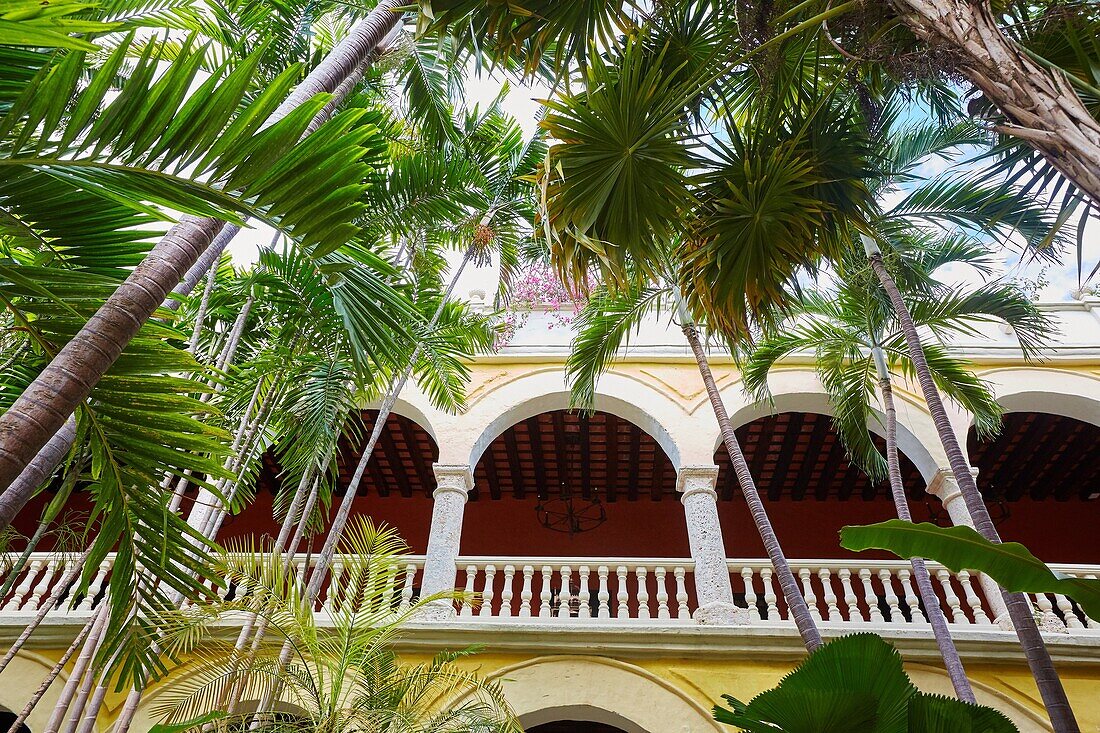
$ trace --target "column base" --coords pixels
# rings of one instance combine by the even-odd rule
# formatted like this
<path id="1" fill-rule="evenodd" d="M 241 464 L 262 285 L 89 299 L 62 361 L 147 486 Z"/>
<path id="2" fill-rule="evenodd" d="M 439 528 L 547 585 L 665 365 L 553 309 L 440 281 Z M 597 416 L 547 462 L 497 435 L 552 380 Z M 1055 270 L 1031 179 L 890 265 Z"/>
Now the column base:
<path id="1" fill-rule="evenodd" d="M 452 620 L 457 618 L 457 613 L 452 602 L 448 600 L 435 600 L 426 604 L 414 614 L 413 620 L 417 622 L 443 622 Z"/>
<path id="2" fill-rule="evenodd" d="M 1065 623 L 1055 614 L 1051 612 L 1039 613 L 1035 614 L 1036 625 L 1041 633 L 1068 634 L 1068 629 Z M 1007 611 L 1000 615 L 995 619 L 994 624 L 1002 630 L 1007 631 L 1015 631 L 1015 627 Z"/>
<path id="3" fill-rule="evenodd" d="M 720 602 L 713 602 L 700 607 L 693 613 L 693 619 L 698 625 L 719 626 L 737 626 L 748 625 L 750 621 L 749 611 L 734 604 Z"/>

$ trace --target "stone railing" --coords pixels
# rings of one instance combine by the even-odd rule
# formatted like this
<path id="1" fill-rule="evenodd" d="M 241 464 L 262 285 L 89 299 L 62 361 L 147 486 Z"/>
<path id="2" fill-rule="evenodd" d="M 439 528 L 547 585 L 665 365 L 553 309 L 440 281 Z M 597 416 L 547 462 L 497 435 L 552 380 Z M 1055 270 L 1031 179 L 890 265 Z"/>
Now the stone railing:
<path id="1" fill-rule="evenodd" d="M 689 559 L 611 558 L 459 557 L 455 583 L 469 600 L 455 602 L 455 623 L 488 620 L 513 623 L 670 625 L 691 623 L 696 604 L 692 563 Z M 826 625 L 896 628 L 928 625 L 906 561 L 792 560 L 791 564 L 815 619 Z M 36 552 L 22 570 L 8 595 L 0 600 L 0 624 L 23 622 L 49 601 L 54 605 L 47 616 L 84 616 L 102 603 L 111 568 L 112 557 L 99 566 L 86 594 L 70 599 L 68 589 L 56 589 L 78 557 Z M 728 565 L 736 603 L 748 609 L 749 624 L 792 626 L 770 563 L 759 559 L 730 559 Z M 975 575 L 963 571 L 956 574 L 930 562 L 929 567 L 943 611 L 954 626 L 995 629 L 994 614 Z M 1100 633 L 1100 623 L 1084 616 L 1077 605 L 1063 595 L 1033 595 L 1034 608 L 1046 628 L 1064 628 L 1067 632 Z M 425 558 L 411 555 L 392 590 L 393 607 L 406 607 L 417 597 Z M 1057 565 L 1053 568 L 1068 575 L 1094 578 L 1100 576 L 1100 566 Z M 318 611 L 331 610 L 334 599 L 325 594 L 318 600 Z M 217 589 L 223 596 L 243 592 L 237 587 Z M 338 557 L 333 574 L 342 572 Z M 4 567 L 9 568 L 16 558 L 9 557 Z"/>

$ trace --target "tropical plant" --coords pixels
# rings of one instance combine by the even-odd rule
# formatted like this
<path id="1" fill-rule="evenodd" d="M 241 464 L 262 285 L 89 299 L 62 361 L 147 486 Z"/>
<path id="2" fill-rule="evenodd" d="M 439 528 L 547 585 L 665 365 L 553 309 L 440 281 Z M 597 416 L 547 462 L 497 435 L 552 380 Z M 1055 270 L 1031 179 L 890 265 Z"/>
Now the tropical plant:
<path id="1" fill-rule="evenodd" d="M 855 730 L 870 733 L 938 733 L 942 732 L 1013 733 L 1018 729 L 1002 714 L 991 708 L 920 692 L 905 674 L 900 655 L 890 644 L 874 634 L 856 634 L 832 640 L 810 655 L 775 687 L 744 703 L 729 695 L 724 696 L 727 705 L 714 707 L 714 719 L 748 733 L 844 733 Z"/>
<path id="2" fill-rule="evenodd" d="M 1021 544 L 1013 542 L 999 543 L 989 541 L 970 527 L 958 526 L 943 528 L 926 523 L 915 524 L 907 521 L 890 520 L 886 522 L 863 526 L 848 526 L 841 529 L 841 545 L 850 550 L 884 549 L 902 557 L 921 555 L 940 563 L 955 571 L 965 569 L 985 573 L 1010 592 L 1060 594 L 1072 597 L 1087 616 L 1100 621 L 1100 580 L 1074 577 L 1052 570 Z"/>
<path id="3" fill-rule="evenodd" d="M 233 600 L 214 601 L 160 616 L 166 653 L 192 657 L 185 676 L 157 701 L 153 711 L 166 722 L 161 731 L 238 730 L 243 726 L 266 733 L 288 730 L 333 733 L 371 731 L 402 733 L 517 733 L 521 731 L 498 687 L 461 668 L 461 661 L 477 650 L 440 653 L 429 662 L 410 664 L 402 661 L 393 649 L 404 624 L 436 596 L 402 604 L 399 591 L 405 570 L 405 547 L 394 531 L 359 518 L 348 524 L 339 547 L 343 571 L 329 583 L 326 620 L 314 612 L 314 601 L 270 547 L 253 543 L 232 544 L 217 556 L 216 568 L 233 587 L 249 590 Z M 257 614 L 293 648 L 290 663 L 280 664 L 278 646 L 266 646 L 243 658 L 228 652 L 215 630 L 218 620 L 237 613 Z M 241 687 L 243 700 L 271 700 L 259 709 L 222 710 L 214 705 L 231 687 Z"/>
<path id="4" fill-rule="evenodd" d="M 889 299 L 905 341 L 909 358 L 950 465 L 951 471 L 977 530 L 988 540 L 998 543 L 1000 539 L 946 412 L 912 315 L 884 260 L 881 249 L 873 239 L 863 233 L 862 238 L 871 267 Z M 1079 729 L 1067 696 L 1025 597 L 1020 593 L 1002 592 L 1015 631 L 1025 653 L 1055 731 L 1075 731 Z"/>
<path id="5" fill-rule="evenodd" d="M 225 183 L 227 194 L 237 191 L 239 201 L 257 196 L 276 217 L 302 229 L 297 233 L 307 247 L 319 254 L 338 249 L 355 229 L 351 222 L 362 187 L 364 143 L 377 131 L 367 126 L 347 135 L 360 116 L 347 112 L 328 123 L 328 132 L 287 156 L 328 101 L 316 95 L 334 90 L 367 56 L 400 17 L 385 0 L 353 32 L 355 42 L 328 57 L 278 106 L 293 79 L 285 73 L 283 84 L 269 86 L 248 111 L 227 127 L 238 105 L 226 103 L 242 95 L 241 84 L 220 84 L 219 74 L 186 98 L 200 55 L 170 66 L 177 71 L 152 82 L 153 54 L 144 55 L 146 72 L 131 80 L 133 94 L 122 94 L 108 104 L 113 114 L 102 115 L 103 99 L 114 73 L 101 73 L 80 98 L 74 92 L 82 62 L 79 53 L 70 53 L 58 67 L 69 73 L 42 74 L 16 91 L 3 128 L 6 135 L 21 130 L 12 140 L 12 171 L 32 169 L 38 153 L 56 153 L 49 161 L 72 180 L 86 182 L 96 195 L 137 202 L 150 200 L 207 216 L 186 218 L 172 230 L 97 312 L 97 329 L 81 329 L 0 418 L 0 486 L 7 487 L 78 406 L 140 328 L 208 246 L 224 222 L 209 215 L 222 213 L 235 199 L 225 194 L 214 200 L 220 209 L 204 202 L 193 186 L 156 184 L 157 176 L 183 161 Z M 73 144 L 90 156 L 88 169 L 60 162 Z M 298 186 L 312 174 L 330 197 L 319 197 Z M 104 174 L 114 162 L 114 178 L 127 182 L 128 190 L 111 189 Z M 81 100 L 63 129 L 58 126 L 64 104 Z M 214 122 L 199 131 L 182 124 L 209 114 Z M 161 165 L 149 172 L 132 164 L 155 161 Z M 87 348 L 101 356 L 95 363 L 80 357 Z M 144 85 L 159 91 L 137 94 Z M 221 75 L 230 80 L 239 71 Z"/>

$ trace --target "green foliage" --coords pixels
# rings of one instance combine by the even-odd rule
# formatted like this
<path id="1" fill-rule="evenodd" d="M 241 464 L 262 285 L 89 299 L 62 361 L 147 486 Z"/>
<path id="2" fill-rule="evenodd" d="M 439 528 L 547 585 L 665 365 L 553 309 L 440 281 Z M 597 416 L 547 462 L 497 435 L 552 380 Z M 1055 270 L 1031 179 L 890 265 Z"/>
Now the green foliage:
<path id="1" fill-rule="evenodd" d="M 97 48 L 94 44 L 69 34 L 87 34 L 107 31 L 114 27 L 112 24 L 72 17 L 95 5 L 84 0 L 51 0 L 45 3 L 38 0 L 4 0 L 0 5 L 0 46 L 49 47 L 92 51 Z"/>
<path id="2" fill-rule="evenodd" d="M 1006 718 L 992 709 L 919 692 L 904 672 L 900 655 L 892 646 L 874 634 L 856 634 L 832 640 L 810 655 L 774 688 L 761 693 L 746 704 L 730 696 L 724 696 L 727 706 L 714 707 L 714 719 L 748 733 L 845 733 L 856 730 L 866 733 L 936 733 L 949 730 L 976 733 L 1012 733 L 1018 729 Z"/>
<path id="3" fill-rule="evenodd" d="M 905 558 L 919 556 L 933 560 L 957 572 L 964 569 L 987 574 L 1009 592 L 1061 594 L 1072 597 L 1089 617 L 1100 620 L 1100 580 L 1071 577 L 1052 570 L 1022 545 L 1014 542 L 994 543 L 987 540 L 971 528 L 966 526 L 940 527 L 927 523 L 916 524 L 898 520 L 863 526 L 846 526 L 841 531 L 841 545 L 849 550 L 883 549 Z"/>
<path id="4" fill-rule="evenodd" d="M 265 699 L 265 693 L 273 694 L 272 708 L 258 711 L 258 729 L 264 733 L 286 730 L 348 731 L 383 730 L 407 733 L 482 731 L 497 733 L 520 733 L 498 686 L 460 669 L 456 662 L 475 651 L 443 652 L 427 663 L 405 665 L 393 651 L 393 643 L 402 626 L 430 602 L 450 603 L 450 597 L 423 598 L 401 606 L 399 592 L 407 563 L 405 547 L 393 531 L 358 517 L 349 525 L 339 548 L 342 571 L 332 579 L 327 591 L 331 608 L 327 621 L 322 621 L 283 556 L 260 544 L 235 544 L 219 555 L 215 567 L 235 586 L 249 591 L 231 600 L 218 600 L 161 616 L 166 651 L 175 654 L 187 653 L 196 659 L 189 676 L 159 697 L 153 709 L 170 731 L 229 730 L 249 723 L 255 712 L 239 710 L 215 714 L 234 685 L 243 687 L 243 700 Z M 253 613 L 293 649 L 289 665 L 278 662 L 280 644 L 262 646 L 255 654 L 236 652 L 216 631 L 218 620 L 241 613 Z M 278 714 L 286 710 L 295 711 L 291 721 Z"/>

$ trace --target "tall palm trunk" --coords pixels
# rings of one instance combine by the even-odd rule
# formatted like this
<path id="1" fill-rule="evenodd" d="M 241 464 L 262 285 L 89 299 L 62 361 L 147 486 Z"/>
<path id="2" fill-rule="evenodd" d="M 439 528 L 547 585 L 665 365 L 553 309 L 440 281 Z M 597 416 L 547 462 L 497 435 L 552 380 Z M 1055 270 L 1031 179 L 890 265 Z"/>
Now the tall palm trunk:
<path id="1" fill-rule="evenodd" d="M 187 216 L 174 226 L 83 328 L 62 349 L 0 419 L 0 489 L 11 510 L 18 511 L 31 496 L 5 496 L 13 481 L 87 396 L 171 290 L 178 285 L 222 228 L 223 222 L 216 219 Z M 273 123 L 318 93 L 332 92 L 353 72 L 396 25 L 403 13 L 397 12 L 405 0 L 382 0 L 306 78 L 268 119 Z"/>
<path id="2" fill-rule="evenodd" d="M 43 733 L 58 733 L 67 715 L 74 703 L 74 698 L 86 699 L 87 692 L 83 690 L 85 680 L 89 690 L 91 685 L 89 668 L 101 641 L 109 616 L 109 603 L 103 602 L 85 626 L 90 629 L 79 655 Z M 83 707 L 82 700 L 78 706 Z"/>
<path id="3" fill-rule="evenodd" d="M 998 131 L 1020 138 L 1039 151 L 1049 162 L 1090 196 L 1094 205 L 1100 205 L 1100 121 L 1094 118 L 1064 73 L 1046 67 L 1027 54 L 1025 50 L 1001 32 L 988 0 L 892 0 L 903 22 L 918 36 L 930 44 L 945 46 L 961 56 L 957 68 L 1009 119 L 1009 124 L 998 126 Z"/>
<path id="4" fill-rule="evenodd" d="M 76 437 L 76 418 L 70 415 L 61 426 L 39 450 L 6 490 L 0 493 L 0 531 L 9 526 L 17 514 L 41 486 L 49 479 L 71 449 Z"/>
<path id="5" fill-rule="evenodd" d="M 677 297 L 682 330 L 692 350 L 734 470 L 767 555 L 773 566 L 791 617 L 794 620 L 807 651 L 812 652 L 823 644 L 822 638 L 781 547 L 740 446 L 712 373 L 697 329 L 681 299 Z"/>
<path id="6" fill-rule="evenodd" d="M 94 619 L 85 624 L 62 656 L 54 665 L 46 677 L 12 723 L 6 733 L 17 733 L 68 662 L 87 637 L 95 624 Z"/>
<path id="7" fill-rule="evenodd" d="M 962 662 L 951 636 L 946 617 L 934 588 L 923 558 L 911 558 L 914 579 L 947 672 L 958 699 L 972 703 L 976 701 Z M 881 394 L 885 408 L 886 450 L 890 488 L 898 517 L 905 521 L 912 521 L 902 480 L 897 443 L 897 414 L 893 396 L 891 378 L 881 346 L 874 346 L 873 356 L 878 374 Z"/>
<path id="8" fill-rule="evenodd" d="M 924 354 L 918 332 L 902 296 L 886 267 L 877 244 L 864 236 L 864 242 L 871 265 L 893 306 L 906 339 L 909 355 L 954 476 L 977 531 L 989 541 L 1000 543 L 1000 538 L 993 524 L 945 410 Z M 1020 593 L 1009 593 L 1001 590 L 1010 616 L 1054 729 L 1056 733 L 1079 733 L 1079 728 L 1062 685 L 1038 628 L 1027 599 Z"/>

